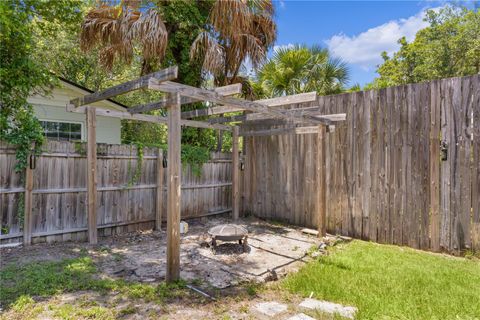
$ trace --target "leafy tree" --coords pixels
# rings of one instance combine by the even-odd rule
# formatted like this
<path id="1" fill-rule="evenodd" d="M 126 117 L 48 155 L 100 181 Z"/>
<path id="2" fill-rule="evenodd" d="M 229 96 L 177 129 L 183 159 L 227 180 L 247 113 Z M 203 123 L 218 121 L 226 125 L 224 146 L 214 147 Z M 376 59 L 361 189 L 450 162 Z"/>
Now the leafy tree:
<path id="1" fill-rule="evenodd" d="M 480 11 L 448 6 L 437 12 L 432 10 L 427 12 L 426 20 L 430 26 L 417 32 L 414 42 L 408 43 L 404 37 L 399 40 L 401 47 L 391 58 L 384 51 L 382 55 L 384 62 L 378 67 L 377 71 L 380 76 L 373 81 L 367 88 L 379 88 L 401 84 L 412 83 L 441 78 L 471 75 L 480 72 Z"/>
<path id="2" fill-rule="evenodd" d="M 52 32 L 49 22 L 54 22 L 60 25 L 67 26 L 79 21 L 79 1 L 61 0 L 5 0 L 0 2 L 0 102 L 0 139 L 4 140 L 17 146 L 17 162 L 16 170 L 20 172 L 26 167 L 28 155 L 30 151 L 30 145 L 34 142 L 38 152 L 43 140 L 43 132 L 33 113 L 32 108 L 27 102 L 28 95 L 35 92 L 47 94 L 51 86 L 55 79 L 49 71 L 34 59 L 34 52 L 38 49 L 34 40 L 34 24 L 42 33 L 47 34 Z"/>
<path id="3" fill-rule="evenodd" d="M 349 71 L 346 65 L 343 61 L 330 57 L 328 50 L 317 46 L 308 47 L 305 45 L 297 45 L 288 47 L 282 47 L 276 50 L 273 55 L 259 70 L 257 75 L 258 81 L 265 95 L 270 97 L 314 91 L 321 95 L 332 94 L 342 92 L 349 77 Z M 258 92 L 258 85 L 256 89 Z"/>

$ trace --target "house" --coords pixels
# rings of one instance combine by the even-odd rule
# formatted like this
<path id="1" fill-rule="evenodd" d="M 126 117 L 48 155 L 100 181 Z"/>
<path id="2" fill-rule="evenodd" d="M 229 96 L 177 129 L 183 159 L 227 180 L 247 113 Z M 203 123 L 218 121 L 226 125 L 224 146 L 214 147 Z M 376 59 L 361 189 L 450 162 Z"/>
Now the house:
<path id="1" fill-rule="evenodd" d="M 37 95 L 33 95 L 28 98 L 28 102 L 33 105 L 35 115 L 40 121 L 44 129 L 45 134 L 48 139 L 62 140 L 66 141 L 81 140 L 86 140 L 86 118 L 84 114 L 78 113 L 66 112 L 66 105 L 71 100 L 93 92 L 86 88 L 65 79 L 59 77 L 59 84 L 53 89 L 51 94 L 47 96 Z M 98 116 L 96 129 L 97 143 L 121 144 L 121 120 L 116 118 Z M 105 100 L 91 104 L 93 106 L 111 109 L 120 111 L 125 110 L 126 106 L 111 100 Z"/>

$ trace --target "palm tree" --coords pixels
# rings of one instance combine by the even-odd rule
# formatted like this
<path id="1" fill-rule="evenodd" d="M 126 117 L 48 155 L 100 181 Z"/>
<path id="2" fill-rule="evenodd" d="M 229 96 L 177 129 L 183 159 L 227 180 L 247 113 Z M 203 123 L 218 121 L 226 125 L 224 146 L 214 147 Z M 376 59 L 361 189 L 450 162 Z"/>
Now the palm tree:
<path id="1" fill-rule="evenodd" d="M 281 47 L 275 50 L 273 55 L 266 63 L 262 65 L 257 73 L 257 80 L 261 85 L 266 96 L 277 96 L 288 95 L 306 92 L 315 91 L 320 95 L 327 95 L 342 92 L 349 78 L 349 71 L 345 63 L 341 60 L 330 57 L 328 50 L 317 46 L 309 47 L 305 45 L 294 45 Z"/>
<path id="2" fill-rule="evenodd" d="M 150 72 L 151 67 L 154 62 L 159 62 L 164 58 L 167 45 L 168 34 L 164 23 L 158 11 L 151 7 L 139 9 L 141 1 L 135 0 L 120 0 L 119 2 L 115 1 L 110 6 L 105 2 L 101 2 L 98 6 L 90 10 L 86 15 L 82 24 L 80 42 L 82 50 L 88 51 L 96 47 L 101 46 L 99 57 L 101 63 L 107 70 L 111 70 L 116 59 L 122 59 L 125 63 L 130 63 L 134 55 L 134 51 L 137 46 L 141 47 L 142 57 L 142 74 Z"/>
<path id="3" fill-rule="evenodd" d="M 257 67 L 265 59 L 267 51 L 274 43 L 276 36 L 276 25 L 273 20 L 274 8 L 271 0 L 215 0 L 210 13 L 209 22 L 204 31 L 200 33 L 192 45 L 190 53 L 191 59 L 200 61 L 204 72 L 213 74 L 216 85 L 225 85 L 245 81 L 238 75 L 242 64 L 248 59 L 253 67 Z"/>

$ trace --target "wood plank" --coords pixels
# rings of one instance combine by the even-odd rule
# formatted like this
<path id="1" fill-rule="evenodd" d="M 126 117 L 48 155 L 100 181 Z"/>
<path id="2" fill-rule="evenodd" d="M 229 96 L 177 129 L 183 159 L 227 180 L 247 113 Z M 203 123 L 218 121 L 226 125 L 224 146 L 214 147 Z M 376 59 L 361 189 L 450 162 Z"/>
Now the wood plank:
<path id="1" fill-rule="evenodd" d="M 442 149 L 447 148 L 445 154 L 446 152 L 447 159 L 441 162 L 441 183 L 440 187 L 441 191 L 441 222 L 440 245 L 442 250 L 448 251 L 450 250 L 451 228 L 451 212 L 452 208 L 450 199 L 451 191 L 451 183 L 450 179 L 451 165 L 451 149 L 448 149 L 451 144 L 451 127 L 450 123 L 452 118 L 451 87 L 450 79 L 440 81 L 441 89 L 441 127 Z"/>
<path id="2" fill-rule="evenodd" d="M 162 218 L 163 214 L 163 210 L 164 180 L 163 155 L 163 150 L 159 148 L 158 153 L 156 164 L 157 168 L 156 173 L 157 186 L 156 195 L 156 212 L 155 227 L 157 231 L 161 230 Z"/>
<path id="3" fill-rule="evenodd" d="M 431 84 L 431 89 L 430 94 L 431 98 L 430 107 L 430 141 L 429 145 L 430 151 L 430 159 L 429 163 L 430 167 L 430 210 L 431 214 L 430 221 L 430 246 L 433 251 L 440 251 L 440 169 L 440 130 L 441 120 L 440 116 L 441 106 L 441 102 L 440 81 L 433 81 Z"/>
<path id="4" fill-rule="evenodd" d="M 132 114 L 128 112 L 118 111 L 107 109 L 100 109 L 96 108 L 96 115 L 100 116 L 118 118 L 128 120 L 142 121 L 145 122 L 161 123 L 168 124 L 168 118 L 166 117 L 152 115 L 138 114 Z M 181 125 L 183 126 L 200 128 L 217 129 L 228 131 L 231 131 L 231 127 L 226 125 L 216 124 L 210 124 L 206 122 L 202 121 L 186 120 L 181 120 Z M 83 113 L 86 111 L 81 107 L 76 109 L 71 106 L 67 106 L 67 111 L 72 112 L 79 113 Z"/>
<path id="5" fill-rule="evenodd" d="M 307 93 L 303 93 L 294 95 L 258 100 L 252 102 L 270 107 L 285 106 L 299 103 L 312 102 L 316 100 L 316 92 L 311 92 Z M 182 112 L 182 118 L 185 119 L 196 117 L 213 115 L 226 113 L 231 112 L 235 112 L 242 111 L 245 109 L 235 105 L 225 105 L 223 106 L 219 106 Z"/>
<path id="6" fill-rule="evenodd" d="M 159 101 L 141 105 L 136 106 L 128 108 L 128 112 L 132 113 L 132 114 L 151 111 L 153 110 L 165 108 L 173 103 L 165 97 L 163 99 Z M 229 96 L 241 93 L 242 84 L 234 84 L 215 88 L 212 90 L 223 96 Z M 200 101 L 200 100 L 189 97 L 181 97 L 181 105 L 193 103 Z"/>
<path id="7" fill-rule="evenodd" d="M 180 93 L 169 94 L 169 99 L 174 102 L 168 109 L 168 147 L 167 192 L 167 263 L 166 280 L 170 282 L 178 280 L 180 276 L 180 233 L 181 187 L 181 159 L 180 155 L 181 145 L 181 120 L 180 115 L 181 111 L 180 100 Z"/>
<path id="8" fill-rule="evenodd" d="M 97 92 L 78 98 L 71 100 L 70 103 L 77 107 L 90 104 L 99 101 L 108 99 L 118 95 L 124 94 L 137 89 L 146 88 L 148 85 L 148 81 L 153 78 L 159 81 L 164 81 L 176 79 L 178 74 L 178 66 L 173 66 L 141 77 L 137 79 L 126 82 L 109 88 L 101 91 Z"/>
<path id="9" fill-rule="evenodd" d="M 32 229 L 32 213 L 33 197 L 32 192 L 34 179 L 33 178 L 33 172 L 31 160 L 29 158 L 27 166 L 25 170 L 25 183 L 24 206 L 24 213 L 23 242 L 24 246 L 31 245 Z"/>
<path id="10" fill-rule="evenodd" d="M 300 116 L 307 114 L 315 117 L 319 119 L 323 119 L 331 121 L 332 123 L 344 121 L 346 120 L 346 113 L 332 114 L 324 114 L 320 113 L 324 110 L 317 106 L 313 106 L 315 107 L 310 107 L 290 109 L 280 110 L 279 111 L 287 115 Z M 241 122 L 247 122 L 271 120 L 277 119 L 267 114 L 257 113 L 250 113 L 242 115 L 226 116 L 211 118 L 207 119 L 208 123 L 218 123 Z"/>
<path id="11" fill-rule="evenodd" d="M 235 126 L 232 133 L 232 193 L 232 213 L 234 221 L 238 220 L 239 216 L 240 199 L 239 190 L 239 131 L 239 127 Z"/>
<path id="12" fill-rule="evenodd" d="M 90 244 L 96 244 L 98 240 L 97 237 L 97 214 L 96 210 L 97 188 L 97 164 L 96 133 L 96 113 L 95 108 L 89 107 L 86 114 L 87 132 L 87 200 L 88 204 L 87 208 L 88 218 L 88 238 Z"/>
<path id="13" fill-rule="evenodd" d="M 464 78 L 458 78 L 458 85 L 455 86 L 460 92 L 459 98 L 461 102 L 459 108 L 457 109 L 458 115 L 456 115 L 457 127 L 456 143 L 458 147 L 458 175 L 457 181 L 459 184 L 458 191 L 458 222 L 456 226 L 458 242 L 458 249 L 460 253 L 467 249 L 471 249 L 471 221 L 472 197 L 471 186 L 472 149 L 472 114 L 473 110 L 472 97 L 472 85 L 471 78 Z"/>
<path id="14" fill-rule="evenodd" d="M 472 143 L 472 160 L 473 162 L 471 175 L 472 179 L 472 249 L 476 251 L 480 251 L 480 177 L 480 75 L 472 76 L 472 105 L 473 125 L 472 132 L 473 136 Z"/>
<path id="15" fill-rule="evenodd" d="M 307 134 L 318 133 L 318 126 L 308 126 L 306 127 L 294 127 L 278 128 L 262 130 L 242 131 L 238 135 L 246 137 L 251 136 L 266 136 L 275 135 L 298 134 Z"/>
<path id="16" fill-rule="evenodd" d="M 317 182 L 316 187 L 316 196 L 317 226 L 318 236 L 322 237 L 326 235 L 326 203 L 327 199 L 326 197 L 327 193 L 326 188 L 326 140 L 325 142 L 326 134 L 326 130 L 325 126 L 319 126 L 318 131 L 316 145 L 317 143 L 316 179 Z"/>

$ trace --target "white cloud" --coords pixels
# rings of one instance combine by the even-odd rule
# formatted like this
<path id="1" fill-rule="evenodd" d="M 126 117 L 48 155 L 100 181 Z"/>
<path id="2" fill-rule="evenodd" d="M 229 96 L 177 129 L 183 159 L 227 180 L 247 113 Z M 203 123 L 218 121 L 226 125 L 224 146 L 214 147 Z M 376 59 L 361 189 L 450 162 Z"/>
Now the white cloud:
<path id="1" fill-rule="evenodd" d="M 350 37 L 344 34 L 338 34 L 325 41 L 328 47 L 333 56 L 341 58 L 348 63 L 354 64 L 359 66 L 366 70 L 372 70 L 377 65 L 382 62 L 381 53 L 385 51 L 390 54 L 398 50 L 399 46 L 398 41 L 401 37 L 405 36 L 408 41 L 412 41 L 419 30 L 428 26 L 427 22 L 423 21 L 426 11 L 424 10 L 415 15 L 405 19 L 393 20 L 356 35 Z"/>
<path id="2" fill-rule="evenodd" d="M 273 51 L 277 51 L 279 49 L 286 48 L 284 49 L 293 48 L 294 46 L 294 44 L 290 43 L 282 45 L 276 45 L 273 47 Z"/>

